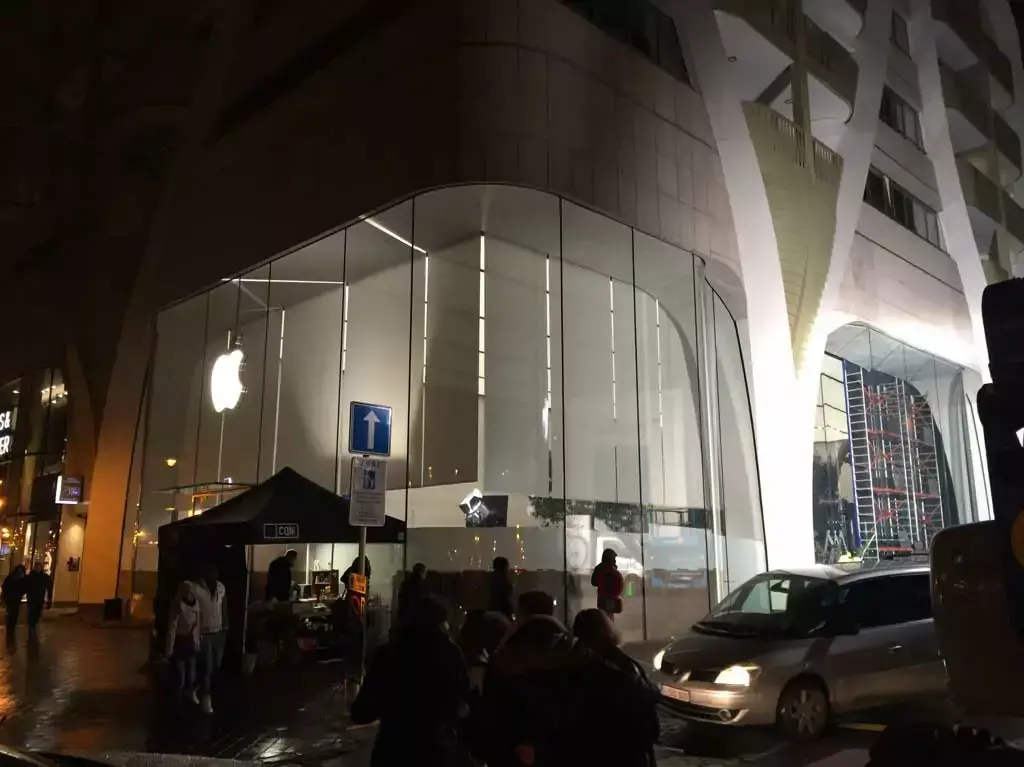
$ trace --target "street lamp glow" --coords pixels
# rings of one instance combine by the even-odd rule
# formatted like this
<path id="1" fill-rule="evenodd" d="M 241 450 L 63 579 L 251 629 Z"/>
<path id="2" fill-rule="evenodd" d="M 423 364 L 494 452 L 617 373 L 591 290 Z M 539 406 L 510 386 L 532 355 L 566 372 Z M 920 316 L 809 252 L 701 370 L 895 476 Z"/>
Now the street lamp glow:
<path id="1" fill-rule="evenodd" d="M 241 349 L 236 348 L 231 351 L 220 355 L 216 360 L 212 369 L 210 385 L 211 397 L 215 412 L 220 413 L 234 408 L 240 400 L 244 390 L 240 377 L 240 373 L 244 358 L 244 354 Z"/>

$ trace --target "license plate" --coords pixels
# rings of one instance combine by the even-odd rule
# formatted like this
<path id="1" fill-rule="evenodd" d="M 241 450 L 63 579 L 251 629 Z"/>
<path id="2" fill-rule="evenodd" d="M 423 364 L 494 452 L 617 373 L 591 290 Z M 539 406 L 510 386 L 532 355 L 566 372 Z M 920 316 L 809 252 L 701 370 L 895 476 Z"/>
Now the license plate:
<path id="1" fill-rule="evenodd" d="M 661 685 L 661 693 L 664 697 L 683 702 L 690 702 L 690 693 L 688 690 L 684 690 L 667 685 Z"/>

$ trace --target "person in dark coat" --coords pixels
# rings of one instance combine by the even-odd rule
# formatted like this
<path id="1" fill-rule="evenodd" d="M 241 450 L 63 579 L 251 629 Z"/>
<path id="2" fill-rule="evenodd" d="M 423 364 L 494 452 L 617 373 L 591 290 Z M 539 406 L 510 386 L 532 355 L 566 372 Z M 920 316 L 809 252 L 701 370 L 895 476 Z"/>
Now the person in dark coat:
<path id="1" fill-rule="evenodd" d="M 53 582 L 50 576 L 44 571 L 42 562 L 37 561 L 33 564 L 31 572 L 25 577 L 23 587 L 26 595 L 27 609 L 27 617 L 29 632 L 29 639 L 34 640 L 37 636 L 37 627 L 43 613 L 44 605 L 48 607 L 52 605 Z"/>
<path id="2" fill-rule="evenodd" d="M 6 636 L 8 644 L 13 644 L 15 639 L 15 631 L 19 616 L 21 603 L 24 593 L 26 573 L 25 567 L 19 564 L 6 576 L 0 589 L 0 597 L 4 604 L 6 612 Z"/>
<path id="3" fill-rule="evenodd" d="M 265 596 L 266 601 L 291 602 L 293 580 L 292 573 L 294 565 L 298 557 L 298 552 L 292 549 L 272 561 L 268 568 Z"/>
<path id="4" fill-rule="evenodd" d="M 448 636 L 448 607 L 439 597 L 429 595 L 420 599 L 411 607 L 408 621 L 394 630 L 388 642 L 379 648 L 370 664 L 362 686 L 351 708 L 351 717 L 355 724 L 368 724 L 378 720 L 380 724 L 371 759 L 371 767 L 397 767 L 401 765 L 415 765 L 419 767 L 456 767 L 460 759 L 460 748 L 457 736 L 458 719 L 468 694 L 468 676 L 461 652 Z"/>
<path id="5" fill-rule="evenodd" d="M 585 647 L 577 647 L 566 629 L 552 616 L 535 616 L 522 623 L 496 652 L 487 670 L 484 684 L 480 733 L 474 741 L 474 755 L 492 767 L 587 765 L 611 764 L 632 767 L 652 767 L 653 746 L 659 734 L 659 722 L 650 689 Z M 606 737 L 586 735 L 594 731 L 608 732 Z"/>
<path id="6" fill-rule="evenodd" d="M 359 573 L 360 558 L 356 556 L 349 568 L 344 571 L 341 578 L 341 582 L 345 587 L 346 591 L 351 588 L 351 575 Z M 372 569 L 370 561 L 368 557 L 364 557 L 365 561 L 365 568 L 363 574 L 369 584 Z"/>
<path id="7" fill-rule="evenodd" d="M 620 649 L 621 638 L 612 620 L 604 611 L 597 609 L 589 609 L 579 612 L 573 623 L 573 634 L 576 641 L 575 650 L 595 662 L 621 673 L 632 684 L 631 696 L 634 706 L 626 715 L 633 721 L 630 742 L 632 750 L 623 755 L 623 764 L 646 766 L 655 764 L 653 748 L 659 734 L 660 726 L 657 714 L 657 706 L 660 700 L 660 693 L 650 681 L 642 666 Z"/>
<path id="8" fill-rule="evenodd" d="M 591 585 L 597 589 L 597 607 L 611 617 L 623 611 L 622 598 L 624 587 L 624 580 L 617 567 L 617 553 L 611 548 L 603 550 L 601 562 L 594 568 L 591 578 Z"/>
<path id="9" fill-rule="evenodd" d="M 490 578 L 487 611 L 491 611 L 501 613 L 511 620 L 514 614 L 513 585 L 511 580 L 510 567 L 507 558 L 499 556 L 494 558 Z"/>
<path id="10" fill-rule="evenodd" d="M 421 598 L 427 595 L 426 572 L 426 566 L 419 562 L 414 564 L 411 571 L 400 586 L 397 599 L 397 605 L 398 623 L 403 623 L 408 620 L 412 606 Z"/>

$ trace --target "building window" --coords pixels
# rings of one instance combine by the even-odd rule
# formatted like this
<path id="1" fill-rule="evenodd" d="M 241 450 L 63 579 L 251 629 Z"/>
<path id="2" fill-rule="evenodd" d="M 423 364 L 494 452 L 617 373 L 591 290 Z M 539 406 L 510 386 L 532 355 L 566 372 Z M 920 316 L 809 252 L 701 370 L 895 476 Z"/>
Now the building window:
<path id="1" fill-rule="evenodd" d="M 921 133 L 918 112 L 893 91 L 889 87 L 885 87 L 882 95 L 880 111 L 880 119 L 885 123 L 918 146 L 922 147 Z"/>
<path id="2" fill-rule="evenodd" d="M 639 0 L 603 2 L 596 0 L 562 0 L 565 4 L 613 37 L 639 51 L 672 76 L 685 83 L 689 81 L 675 25 L 671 17 L 656 7 L 648 0 Z"/>
<path id="3" fill-rule="evenodd" d="M 945 250 L 936 212 L 876 169 L 871 167 L 868 174 L 864 195 L 865 202 L 928 241 L 939 249 Z"/>
<path id="4" fill-rule="evenodd" d="M 891 41 L 897 48 L 908 56 L 911 56 L 908 30 L 906 20 L 898 13 L 894 11 L 892 15 Z"/>

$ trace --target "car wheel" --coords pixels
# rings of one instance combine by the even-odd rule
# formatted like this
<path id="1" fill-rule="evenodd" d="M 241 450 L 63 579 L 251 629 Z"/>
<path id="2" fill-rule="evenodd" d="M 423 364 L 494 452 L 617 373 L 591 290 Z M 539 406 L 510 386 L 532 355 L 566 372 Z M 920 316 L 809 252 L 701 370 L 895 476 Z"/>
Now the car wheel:
<path id="1" fill-rule="evenodd" d="M 829 702 L 827 693 L 821 685 L 812 679 L 797 679 L 790 683 L 780 695 L 777 708 L 777 725 L 786 737 L 796 740 L 808 740 L 816 738 L 824 732 L 828 725 L 830 718 Z"/>

